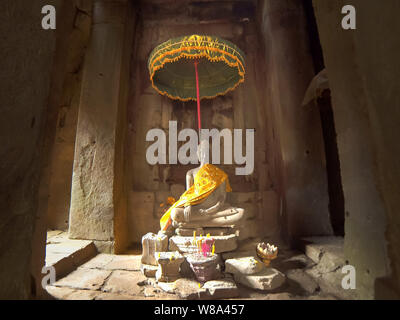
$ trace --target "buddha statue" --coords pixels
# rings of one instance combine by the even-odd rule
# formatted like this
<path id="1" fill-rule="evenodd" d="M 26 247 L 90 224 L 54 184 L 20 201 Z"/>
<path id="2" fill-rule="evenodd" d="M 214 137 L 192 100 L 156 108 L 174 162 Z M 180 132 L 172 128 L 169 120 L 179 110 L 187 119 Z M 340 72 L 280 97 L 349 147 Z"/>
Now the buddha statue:
<path id="1" fill-rule="evenodd" d="M 233 207 L 226 202 L 226 193 L 231 191 L 227 174 L 223 171 L 212 164 L 208 163 L 208 142 L 203 140 L 199 145 L 197 151 L 197 155 L 200 162 L 200 166 L 187 172 L 186 177 L 186 190 L 179 199 L 164 215 L 160 221 L 161 231 L 165 231 L 172 226 L 174 228 L 184 228 L 191 229 L 209 227 L 231 227 L 237 225 L 244 213 L 244 209 Z"/>

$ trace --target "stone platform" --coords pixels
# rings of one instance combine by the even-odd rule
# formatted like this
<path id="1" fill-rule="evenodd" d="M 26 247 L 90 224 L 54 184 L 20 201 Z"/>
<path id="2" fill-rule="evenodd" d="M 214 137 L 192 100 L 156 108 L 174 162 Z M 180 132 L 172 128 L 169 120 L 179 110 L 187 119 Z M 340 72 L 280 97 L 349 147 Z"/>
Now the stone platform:
<path id="1" fill-rule="evenodd" d="M 153 278 L 144 276 L 141 271 L 141 249 L 131 251 L 124 255 L 99 254 L 82 265 L 76 270 L 46 288 L 50 296 L 55 299 L 72 300 L 166 300 L 193 299 L 227 299 L 231 298 L 240 299 L 271 300 L 327 300 L 337 299 L 333 295 L 325 292 L 323 287 L 319 288 L 317 280 L 309 276 L 306 272 L 316 264 L 302 252 L 291 250 L 275 240 L 271 240 L 279 246 L 279 254 L 277 259 L 271 262 L 271 267 L 281 272 L 287 279 L 282 285 L 272 290 L 260 290 L 242 284 L 234 275 L 236 269 L 248 272 L 252 276 L 259 276 L 259 271 L 252 260 L 247 258 L 251 264 L 244 266 L 242 258 L 235 262 L 229 261 L 228 274 L 226 264 L 228 259 L 233 259 L 249 257 L 256 259 L 254 246 L 263 239 L 254 239 L 238 243 L 237 249 L 232 252 L 227 252 L 220 255 L 225 261 L 225 268 L 224 279 L 214 280 L 201 284 L 189 276 L 179 279 L 174 282 L 158 282 Z"/>

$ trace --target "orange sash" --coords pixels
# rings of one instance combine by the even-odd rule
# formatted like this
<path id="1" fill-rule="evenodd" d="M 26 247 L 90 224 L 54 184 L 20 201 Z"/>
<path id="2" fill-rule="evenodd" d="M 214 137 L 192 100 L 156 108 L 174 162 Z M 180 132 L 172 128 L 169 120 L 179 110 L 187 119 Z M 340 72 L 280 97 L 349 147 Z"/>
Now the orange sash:
<path id="1" fill-rule="evenodd" d="M 194 178 L 194 184 L 187 190 L 182 194 L 178 201 L 176 201 L 160 219 L 160 224 L 161 230 L 165 231 L 171 224 L 172 220 L 170 216 L 172 208 L 180 208 L 198 204 L 202 202 L 220 185 L 226 180 L 226 191 L 231 192 L 232 190 L 230 186 L 228 177 L 226 173 L 222 170 L 211 164 L 204 164 L 197 173 Z"/>

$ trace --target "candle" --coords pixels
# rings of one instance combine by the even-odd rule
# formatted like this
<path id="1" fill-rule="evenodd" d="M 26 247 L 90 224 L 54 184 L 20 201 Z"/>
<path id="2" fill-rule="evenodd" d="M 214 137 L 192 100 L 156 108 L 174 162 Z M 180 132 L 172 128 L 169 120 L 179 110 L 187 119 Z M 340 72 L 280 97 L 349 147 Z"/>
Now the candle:
<path id="1" fill-rule="evenodd" d="M 215 244 L 213 244 L 212 247 L 212 253 L 211 251 L 212 255 L 214 255 L 215 249 Z"/>

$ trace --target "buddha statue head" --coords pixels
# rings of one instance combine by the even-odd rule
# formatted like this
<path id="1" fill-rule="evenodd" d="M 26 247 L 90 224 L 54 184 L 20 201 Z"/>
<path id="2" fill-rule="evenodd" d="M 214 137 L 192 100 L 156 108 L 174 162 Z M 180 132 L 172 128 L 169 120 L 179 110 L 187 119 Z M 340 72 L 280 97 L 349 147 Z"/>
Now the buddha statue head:
<path id="1" fill-rule="evenodd" d="M 197 148 L 197 156 L 200 162 L 200 166 L 202 166 L 208 163 L 209 163 L 209 142 L 206 140 L 201 140 Z"/>

